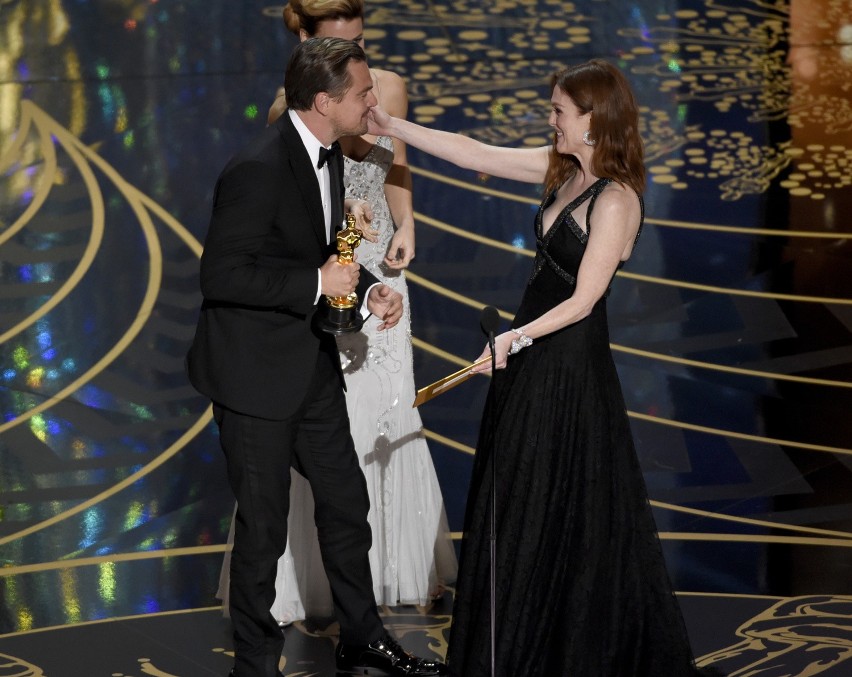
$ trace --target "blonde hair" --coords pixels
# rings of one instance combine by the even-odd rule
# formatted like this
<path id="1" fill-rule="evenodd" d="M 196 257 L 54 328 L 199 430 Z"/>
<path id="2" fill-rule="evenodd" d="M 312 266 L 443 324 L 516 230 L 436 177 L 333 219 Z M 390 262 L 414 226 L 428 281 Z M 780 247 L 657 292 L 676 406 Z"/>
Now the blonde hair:
<path id="1" fill-rule="evenodd" d="M 364 0 L 289 0 L 288 4 L 284 6 L 283 17 L 286 27 L 293 33 L 298 36 L 303 29 L 309 37 L 316 35 L 319 23 L 328 20 L 349 20 L 357 18 L 363 18 L 364 10 Z"/>

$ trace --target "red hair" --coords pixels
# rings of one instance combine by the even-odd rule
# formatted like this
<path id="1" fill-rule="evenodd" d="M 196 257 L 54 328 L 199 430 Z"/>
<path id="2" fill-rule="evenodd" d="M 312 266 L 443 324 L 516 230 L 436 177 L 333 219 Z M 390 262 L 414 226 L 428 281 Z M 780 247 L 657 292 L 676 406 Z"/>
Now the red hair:
<path id="1" fill-rule="evenodd" d="M 644 150 L 638 127 L 638 108 L 632 89 L 621 71 L 604 60 L 594 59 L 587 62 L 566 68 L 554 74 L 551 79 L 551 89 L 557 87 L 569 97 L 582 114 L 591 113 L 590 136 L 595 141 L 590 170 L 597 177 L 608 178 L 630 187 L 640 196 L 644 191 L 645 183 Z M 579 165 L 573 156 L 560 154 L 555 149 L 555 139 L 545 180 L 545 194 L 548 194 L 577 172 Z"/>

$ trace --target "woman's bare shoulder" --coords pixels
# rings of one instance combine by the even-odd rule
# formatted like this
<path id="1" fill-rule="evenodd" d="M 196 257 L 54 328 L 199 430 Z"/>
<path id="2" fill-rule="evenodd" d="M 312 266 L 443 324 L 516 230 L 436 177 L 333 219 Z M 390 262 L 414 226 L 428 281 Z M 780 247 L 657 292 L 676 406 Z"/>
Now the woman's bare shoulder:
<path id="1" fill-rule="evenodd" d="M 614 204 L 627 205 L 633 205 L 638 204 L 639 197 L 633 188 L 612 179 L 603 189 L 600 194 L 600 200 Z"/>
<path id="2" fill-rule="evenodd" d="M 275 98 L 268 112 L 267 120 L 267 124 L 271 124 L 279 118 L 286 108 L 286 102 L 285 89 L 282 85 L 276 92 Z"/>
<path id="3" fill-rule="evenodd" d="M 609 221 L 613 219 L 618 223 L 622 223 L 629 228 L 638 227 L 641 217 L 641 208 L 640 199 L 634 189 L 616 181 L 612 181 L 602 190 L 596 202 L 592 218 L 598 217 L 603 220 Z"/>
<path id="4" fill-rule="evenodd" d="M 406 91 L 406 85 L 405 81 L 398 73 L 384 69 L 372 68 L 371 71 L 379 83 L 381 87 L 389 87 L 393 89 Z"/>

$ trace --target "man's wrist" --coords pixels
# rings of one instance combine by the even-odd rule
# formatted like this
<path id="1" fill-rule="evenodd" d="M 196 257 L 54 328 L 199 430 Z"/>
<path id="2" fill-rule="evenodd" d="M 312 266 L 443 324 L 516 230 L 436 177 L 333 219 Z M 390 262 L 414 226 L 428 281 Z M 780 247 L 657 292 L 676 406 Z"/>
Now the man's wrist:
<path id="1" fill-rule="evenodd" d="M 319 267 L 317 270 L 318 275 L 317 292 L 316 297 L 315 295 L 314 305 L 318 304 L 322 295 L 322 275 L 321 270 Z"/>
<path id="2" fill-rule="evenodd" d="M 367 319 L 371 313 L 369 309 L 367 304 L 369 299 L 370 294 L 374 288 L 383 283 L 377 282 L 370 285 L 365 293 L 363 301 L 359 310 L 363 319 Z"/>

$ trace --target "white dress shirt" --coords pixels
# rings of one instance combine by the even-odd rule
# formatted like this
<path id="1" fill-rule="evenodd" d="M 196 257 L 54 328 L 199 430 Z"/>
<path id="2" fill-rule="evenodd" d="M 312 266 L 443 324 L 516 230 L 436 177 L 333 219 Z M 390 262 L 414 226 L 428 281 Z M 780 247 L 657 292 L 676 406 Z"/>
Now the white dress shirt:
<path id="1" fill-rule="evenodd" d="M 294 109 L 288 109 L 288 113 L 310 157 L 317 179 L 320 190 L 325 221 L 326 243 L 330 242 L 332 230 L 336 230 L 338 224 L 334 224 L 333 229 L 331 222 L 330 173 L 328 161 L 321 168 L 317 168 L 320 148 L 324 147 L 320 141 L 313 135 Z M 318 303 L 322 295 L 321 291 L 322 287 L 321 269 L 318 269 L 318 285 L 314 305 Z M 370 314 L 366 307 L 366 303 L 361 303 L 361 317 L 365 317 Z M 367 289 L 368 294 L 376 284 Z"/>
<path id="2" fill-rule="evenodd" d="M 324 147 L 320 141 L 313 135 L 298 115 L 293 109 L 288 109 L 288 113 L 310 157 L 320 190 L 325 221 L 326 243 L 330 243 L 331 219 L 330 186 L 330 175 L 329 166 L 327 161 L 321 169 L 317 167 L 320 148 Z M 318 303 L 321 296 L 322 281 L 320 269 L 318 269 L 318 286 L 314 304 Z"/>

